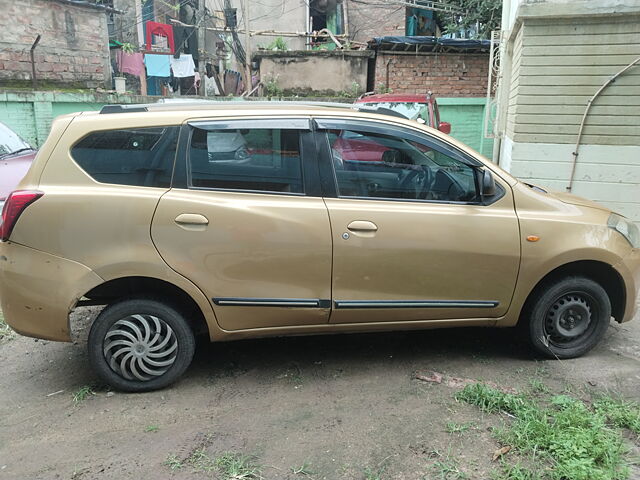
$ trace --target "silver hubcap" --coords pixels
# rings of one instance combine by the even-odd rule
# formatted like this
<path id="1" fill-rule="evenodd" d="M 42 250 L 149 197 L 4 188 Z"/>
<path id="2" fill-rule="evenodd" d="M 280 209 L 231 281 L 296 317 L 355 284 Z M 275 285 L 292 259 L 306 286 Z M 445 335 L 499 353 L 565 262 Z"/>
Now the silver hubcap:
<path id="1" fill-rule="evenodd" d="M 113 371 L 127 380 L 147 381 L 164 374 L 176 360 L 178 345 L 176 335 L 167 323 L 152 315 L 135 314 L 122 319 L 115 322 L 106 334 L 103 344 L 104 357 Z"/>

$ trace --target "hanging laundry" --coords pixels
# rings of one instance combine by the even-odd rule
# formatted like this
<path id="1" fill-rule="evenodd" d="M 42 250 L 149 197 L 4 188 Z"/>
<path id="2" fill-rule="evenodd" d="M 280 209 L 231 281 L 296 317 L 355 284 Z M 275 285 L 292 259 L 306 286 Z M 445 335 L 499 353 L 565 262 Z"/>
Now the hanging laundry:
<path id="1" fill-rule="evenodd" d="M 189 77 L 194 76 L 195 69 L 195 65 L 192 56 L 189 54 L 181 54 L 179 58 L 171 57 L 171 68 L 173 72 L 173 76 L 179 78 Z"/>
<path id="2" fill-rule="evenodd" d="M 167 42 L 171 53 L 175 53 L 175 47 L 173 29 L 171 25 L 164 24 L 151 21 L 147 21 L 145 25 L 146 31 L 146 47 L 148 51 L 152 50 L 153 41 L 152 43 L 153 35 L 161 36 L 167 38 Z"/>
<path id="3" fill-rule="evenodd" d="M 174 26 L 174 35 L 176 50 L 174 56 L 177 59 L 181 53 L 191 54 L 195 64 L 198 66 L 199 55 L 198 50 L 198 38 L 197 31 L 194 27 Z"/>
<path id="4" fill-rule="evenodd" d="M 170 77 L 170 55 L 149 54 L 145 54 L 144 58 L 144 62 L 146 66 L 147 70 L 147 76 L 164 77 Z"/>
<path id="5" fill-rule="evenodd" d="M 220 95 L 215 78 L 212 76 L 204 75 L 204 84 L 205 96 L 216 96 Z"/>
<path id="6" fill-rule="evenodd" d="M 143 56 L 141 53 L 127 53 L 120 49 L 116 51 L 116 61 L 118 66 L 118 70 L 123 73 L 127 73 L 132 75 L 139 76 L 141 75 L 144 69 Z"/>

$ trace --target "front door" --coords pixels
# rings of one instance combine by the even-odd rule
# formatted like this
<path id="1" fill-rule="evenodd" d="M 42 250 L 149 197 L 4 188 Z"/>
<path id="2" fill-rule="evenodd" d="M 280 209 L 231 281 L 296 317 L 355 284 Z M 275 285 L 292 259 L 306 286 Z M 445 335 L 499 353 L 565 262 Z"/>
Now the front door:
<path id="1" fill-rule="evenodd" d="M 498 182 L 497 193 L 492 199 L 481 199 L 478 190 L 477 172 L 481 163 L 449 144 L 420 132 L 379 122 L 332 120 L 316 120 L 326 138 L 318 144 L 326 146 L 324 169 L 335 179 L 335 193 L 325 200 L 329 213 L 333 237 L 333 309 L 330 322 L 336 323 L 498 318 L 506 313 L 514 290 L 520 257 L 519 229 L 509 185 Z"/>
<path id="2" fill-rule="evenodd" d="M 172 189 L 161 198 L 152 225 L 152 238 L 162 256 L 169 266 L 195 283 L 211 300 L 220 328 L 230 330 L 326 323 L 330 312 L 331 240 L 327 210 L 317 188 L 317 169 L 313 139 L 308 119 L 207 121 L 184 125 L 181 136 L 183 158 L 178 159 Z"/>

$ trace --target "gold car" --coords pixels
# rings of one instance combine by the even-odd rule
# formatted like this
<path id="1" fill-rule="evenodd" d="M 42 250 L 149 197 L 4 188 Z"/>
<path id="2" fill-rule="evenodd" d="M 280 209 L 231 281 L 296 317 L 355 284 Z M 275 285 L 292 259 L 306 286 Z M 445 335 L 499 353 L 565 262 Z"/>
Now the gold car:
<path id="1" fill-rule="evenodd" d="M 25 179 L 4 205 L 0 233 L 0 297 L 6 321 L 22 335 L 62 341 L 70 341 L 69 312 L 81 305 L 106 305 L 91 327 L 88 344 L 89 359 L 100 379 L 121 390 L 142 391 L 164 387 L 178 378 L 191 362 L 198 333 L 218 342 L 253 337 L 466 326 L 520 327 L 539 354 L 565 359 L 585 354 L 602 338 L 610 321 L 624 322 L 633 318 L 640 275 L 640 235 L 636 225 L 600 205 L 566 194 L 549 192 L 521 182 L 470 149 L 434 129 L 400 118 L 333 106 L 236 103 L 107 107 L 101 111 L 59 116 Z"/>

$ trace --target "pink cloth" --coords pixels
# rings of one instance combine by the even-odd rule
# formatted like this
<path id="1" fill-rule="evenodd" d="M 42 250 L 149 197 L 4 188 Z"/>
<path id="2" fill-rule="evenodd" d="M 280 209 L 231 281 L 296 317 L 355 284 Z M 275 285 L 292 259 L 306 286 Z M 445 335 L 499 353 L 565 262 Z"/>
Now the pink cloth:
<path id="1" fill-rule="evenodd" d="M 141 76 L 144 70 L 143 53 L 136 53 L 130 54 L 125 52 L 121 50 L 117 50 L 116 59 L 120 72 L 127 73 L 137 76 Z"/>

